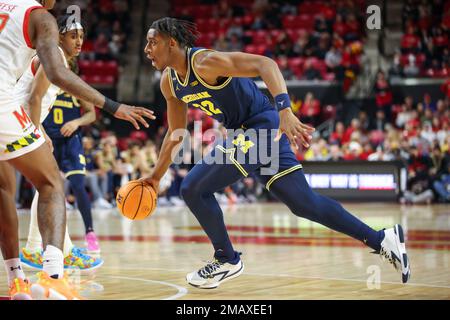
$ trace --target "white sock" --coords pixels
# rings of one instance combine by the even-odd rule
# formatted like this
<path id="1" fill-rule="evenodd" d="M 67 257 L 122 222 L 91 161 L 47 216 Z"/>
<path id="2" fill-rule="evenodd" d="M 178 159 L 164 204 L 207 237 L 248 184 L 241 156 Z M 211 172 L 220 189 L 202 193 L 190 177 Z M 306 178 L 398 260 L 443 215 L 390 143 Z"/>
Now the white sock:
<path id="1" fill-rule="evenodd" d="M 5 263 L 5 267 L 8 279 L 8 283 L 10 286 L 13 282 L 15 278 L 26 279 L 26 277 L 21 266 L 20 260 L 19 258 L 15 258 L 13 259 L 5 260 L 4 263 Z"/>
<path id="2" fill-rule="evenodd" d="M 72 242 L 68 232 L 68 227 L 66 223 L 66 228 L 64 244 L 63 251 L 64 257 L 67 257 L 70 253 L 72 249 L 74 246 Z"/>
<path id="3" fill-rule="evenodd" d="M 51 277 L 59 279 L 63 277 L 64 269 L 64 265 L 63 261 L 64 257 L 62 251 L 56 247 L 51 245 L 47 245 L 43 255 L 43 271 L 47 273 Z"/>
<path id="4" fill-rule="evenodd" d="M 36 192 L 31 205 L 31 212 L 29 232 L 26 246 L 26 250 L 34 252 L 42 250 L 42 240 L 39 229 L 38 224 L 37 212 L 39 195 L 37 191 Z"/>

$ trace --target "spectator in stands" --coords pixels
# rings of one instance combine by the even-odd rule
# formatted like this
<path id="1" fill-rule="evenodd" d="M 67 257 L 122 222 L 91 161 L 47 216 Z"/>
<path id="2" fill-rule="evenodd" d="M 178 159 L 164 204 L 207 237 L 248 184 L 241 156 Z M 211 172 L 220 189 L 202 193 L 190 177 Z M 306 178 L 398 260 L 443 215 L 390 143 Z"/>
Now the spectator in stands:
<path id="1" fill-rule="evenodd" d="M 347 143 L 351 141 L 351 137 L 354 132 L 360 132 L 360 123 L 358 118 L 353 118 L 349 127 L 346 129 L 342 139 L 341 142 L 343 144 Z"/>
<path id="2" fill-rule="evenodd" d="M 243 44 L 236 34 L 232 34 L 228 44 L 228 51 L 232 52 L 237 51 L 242 51 L 243 49 Z"/>
<path id="3" fill-rule="evenodd" d="M 447 161 L 446 164 L 447 165 L 446 170 L 442 174 L 437 176 L 433 183 L 433 188 L 437 194 L 440 201 L 443 202 L 449 203 L 450 201 L 450 161 Z"/>
<path id="4" fill-rule="evenodd" d="M 278 62 L 279 68 L 285 80 L 296 80 L 297 78 L 294 73 L 292 69 L 290 67 L 289 69 L 288 60 L 285 56 L 281 56 L 278 58 Z"/>
<path id="5" fill-rule="evenodd" d="M 277 56 L 284 55 L 282 56 L 292 57 L 294 54 L 293 48 L 293 44 L 291 39 L 286 32 L 281 32 L 277 38 L 275 42 L 274 50 L 274 54 Z"/>
<path id="6" fill-rule="evenodd" d="M 213 16 L 219 18 L 232 18 L 233 16 L 233 10 L 228 1 L 226 0 L 220 0 L 218 3 L 218 5 L 214 7 L 215 9 L 213 12 Z"/>
<path id="7" fill-rule="evenodd" d="M 333 133 L 330 136 L 329 143 L 331 144 L 335 144 L 342 145 L 345 133 L 345 127 L 343 122 L 339 121 L 335 123 L 335 129 Z"/>
<path id="8" fill-rule="evenodd" d="M 344 76 L 344 72 L 343 68 L 341 64 L 342 60 L 342 55 L 340 51 L 334 46 L 332 46 L 325 56 L 325 62 L 327 66 L 329 72 L 335 73 L 337 81 L 338 80 L 342 80 Z"/>
<path id="9" fill-rule="evenodd" d="M 392 92 L 389 82 L 387 80 L 383 71 L 379 70 L 377 74 L 376 81 L 374 86 L 375 96 L 377 107 L 383 111 L 385 115 L 385 119 L 388 121 L 391 121 L 391 117 L 392 99 L 393 99 Z"/>
<path id="10" fill-rule="evenodd" d="M 128 150 L 123 153 L 122 158 L 126 160 L 126 162 L 131 164 L 132 172 L 131 180 L 135 180 L 143 176 L 148 176 L 151 172 L 150 165 L 149 167 L 147 157 L 145 151 L 142 147 L 140 142 L 134 140 L 129 146 Z"/>
<path id="11" fill-rule="evenodd" d="M 302 57 L 308 57 L 312 55 L 313 51 L 309 42 L 308 34 L 306 33 L 302 33 L 297 40 L 294 45 L 293 50 L 295 56 Z"/>
<path id="12" fill-rule="evenodd" d="M 321 107 L 320 104 L 319 100 L 314 98 L 314 96 L 312 92 L 308 92 L 305 97 L 303 104 L 300 109 L 300 114 L 303 122 L 312 124 L 313 126 L 317 126 L 320 122 Z"/>
<path id="13" fill-rule="evenodd" d="M 302 77 L 302 79 L 307 80 L 321 80 L 323 79 L 321 74 L 319 70 L 316 68 L 315 67 L 311 59 L 309 59 L 305 61 L 304 70 Z"/>
<path id="14" fill-rule="evenodd" d="M 449 122 L 448 118 L 442 122 L 442 126 L 438 132 L 437 131 L 436 137 L 438 141 L 441 146 L 444 145 L 446 137 L 450 137 L 450 129 Z"/>
<path id="15" fill-rule="evenodd" d="M 422 138 L 426 141 L 427 141 L 429 145 L 432 145 L 436 138 L 436 135 L 434 131 L 433 133 L 432 127 L 430 122 L 425 122 L 421 131 L 420 136 Z"/>
<path id="16" fill-rule="evenodd" d="M 86 177 L 85 179 L 86 185 L 89 189 L 92 197 L 93 208 L 98 209 L 111 209 L 112 205 L 107 201 L 106 201 L 100 188 L 99 181 L 99 173 L 96 167 L 94 157 L 94 148 L 95 144 L 93 139 L 89 137 L 83 137 L 83 147 L 85 155 L 86 163 Z"/>
<path id="17" fill-rule="evenodd" d="M 360 38 L 361 28 L 359 23 L 356 18 L 356 16 L 352 13 L 347 16 L 346 27 L 346 32 L 344 36 L 344 39 L 349 42 L 357 40 Z"/>
<path id="18" fill-rule="evenodd" d="M 99 60 L 109 60 L 112 58 L 109 49 L 109 45 L 107 36 L 103 33 L 100 33 L 97 39 L 95 40 L 94 45 L 95 54 L 95 58 Z"/>
<path id="19" fill-rule="evenodd" d="M 396 52 L 394 56 L 393 61 L 388 71 L 390 79 L 398 78 L 402 78 L 404 76 L 402 64 L 401 66 L 401 54 L 400 52 Z"/>
<path id="20" fill-rule="evenodd" d="M 409 54 L 408 57 L 408 64 L 404 66 L 403 70 L 404 74 L 408 77 L 414 77 L 419 75 L 420 70 L 416 63 L 416 56 L 412 54 Z"/>
<path id="21" fill-rule="evenodd" d="M 330 47 L 330 38 L 329 34 L 325 33 L 324 33 L 320 36 L 318 44 L 315 49 L 314 52 L 314 56 L 320 59 L 320 60 L 324 60 L 328 51 Z"/>
<path id="22" fill-rule="evenodd" d="M 402 106 L 402 111 L 397 115 L 396 122 L 396 126 L 400 128 L 403 128 L 408 121 L 412 118 L 413 102 L 412 97 L 409 96 L 405 98 L 405 102 Z"/>
<path id="23" fill-rule="evenodd" d="M 214 47 L 213 45 L 214 50 L 228 52 L 226 51 L 230 51 L 229 48 L 229 43 L 226 37 L 225 38 L 225 34 L 219 34 L 219 35 L 215 42 L 214 43 Z"/>
<path id="24" fill-rule="evenodd" d="M 110 201 L 114 198 L 113 194 L 114 186 L 114 174 L 113 170 L 116 164 L 117 152 L 114 147 L 112 142 L 109 140 L 103 140 L 100 145 L 98 152 L 94 153 L 94 158 L 95 164 L 98 169 L 98 173 L 100 180 L 100 184 L 102 193 L 102 197 Z"/>
<path id="25" fill-rule="evenodd" d="M 226 37 L 229 38 L 230 38 L 234 35 L 241 41 L 244 34 L 244 32 L 242 26 L 232 23 L 229 27 L 226 33 Z"/>
<path id="26" fill-rule="evenodd" d="M 370 122 L 366 111 L 361 110 L 360 112 L 359 110 L 358 118 L 360 123 L 360 127 L 361 131 L 365 133 L 369 130 L 370 126 Z"/>
<path id="27" fill-rule="evenodd" d="M 431 180 L 429 176 L 426 172 L 422 171 L 417 173 L 413 171 L 410 171 L 407 183 L 407 189 L 404 194 L 404 195 L 400 200 L 402 204 L 408 203 L 417 204 L 424 203 L 429 204 L 434 200 L 434 195 L 431 186 Z"/>
<path id="28" fill-rule="evenodd" d="M 327 159 L 325 160 L 330 161 L 342 161 L 343 159 L 343 155 L 340 146 L 337 144 L 331 144 L 330 149 L 330 151 Z"/>

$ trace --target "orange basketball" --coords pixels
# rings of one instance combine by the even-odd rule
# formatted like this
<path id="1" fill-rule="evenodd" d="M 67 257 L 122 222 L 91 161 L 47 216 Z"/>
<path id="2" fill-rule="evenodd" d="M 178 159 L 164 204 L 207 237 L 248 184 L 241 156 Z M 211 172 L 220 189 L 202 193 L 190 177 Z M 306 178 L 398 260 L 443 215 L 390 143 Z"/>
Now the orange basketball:
<path id="1" fill-rule="evenodd" d="M 116 201 L 118 210 L 126 217 L 132 220 L 142 220 L 151 215 L 155 210 L 157 202 L 157 196 L 155 191 L 151 185 L 141 181 L 131 181 L 121 187 L 117 194 Z"/>

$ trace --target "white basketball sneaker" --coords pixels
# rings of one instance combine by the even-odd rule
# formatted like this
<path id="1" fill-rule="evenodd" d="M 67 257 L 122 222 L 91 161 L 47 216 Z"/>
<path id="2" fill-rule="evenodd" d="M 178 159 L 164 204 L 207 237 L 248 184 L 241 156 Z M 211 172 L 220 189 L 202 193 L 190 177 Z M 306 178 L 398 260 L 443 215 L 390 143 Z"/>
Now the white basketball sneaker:
<path id="1" fill-rule="evenodd" d="M 411 272 L 410 270 L 410 266 L 406 250 L 404 235 L 401 225 L 397 224 L 392 228 L 386 229 L 384 230 L 385 236 L 381 244 L 381 248 L 379 253 L 383 260 L 387 260 L 393 265 L 396 270 L 401 270 L 402 274 L 402 282 L 405 283 L 409 280 Z"/>
<path id="2" fill-rule="evenodd" d="M 206 265 L 202 268 L 197 271 L 192 272 L 186 275 L 186 279 L 189 284 L 198 288 L 207 289 L 211 289 L 216 288 L 222 283 L 226 281 L 237 277 L 244 271 L 244 265 L 241 259 L 237 264 L 232 264 L 227 262 L 223 263 L 216 259 L 213 261 L 208 261 Z"/>

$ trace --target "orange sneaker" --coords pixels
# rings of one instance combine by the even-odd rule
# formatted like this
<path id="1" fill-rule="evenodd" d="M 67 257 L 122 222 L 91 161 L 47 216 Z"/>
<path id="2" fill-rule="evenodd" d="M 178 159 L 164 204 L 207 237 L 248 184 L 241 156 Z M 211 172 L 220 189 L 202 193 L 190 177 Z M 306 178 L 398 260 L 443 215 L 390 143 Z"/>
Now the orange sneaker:
<path id="1" fill-rule="evenodd" d="M 46 272 L 40 272 L 36 274 L 38 279 L 36 283 L 31 285 L 31 292 L 33 299 L 40 300 L 86 300 L 80 296 L 74 286 L 70 282 L 67 273 L 65 273 L 63 279 L 54 279 L 49 276 Z"/>
<path id="2" fill-rule="evenodd" d="M 31 289 L 31 285 L 30 283 L 27 279 L 15 278 L 9 289 L 9 295 L 11 300 L 32 300 L 31 292 L 30 287 Z"/>

